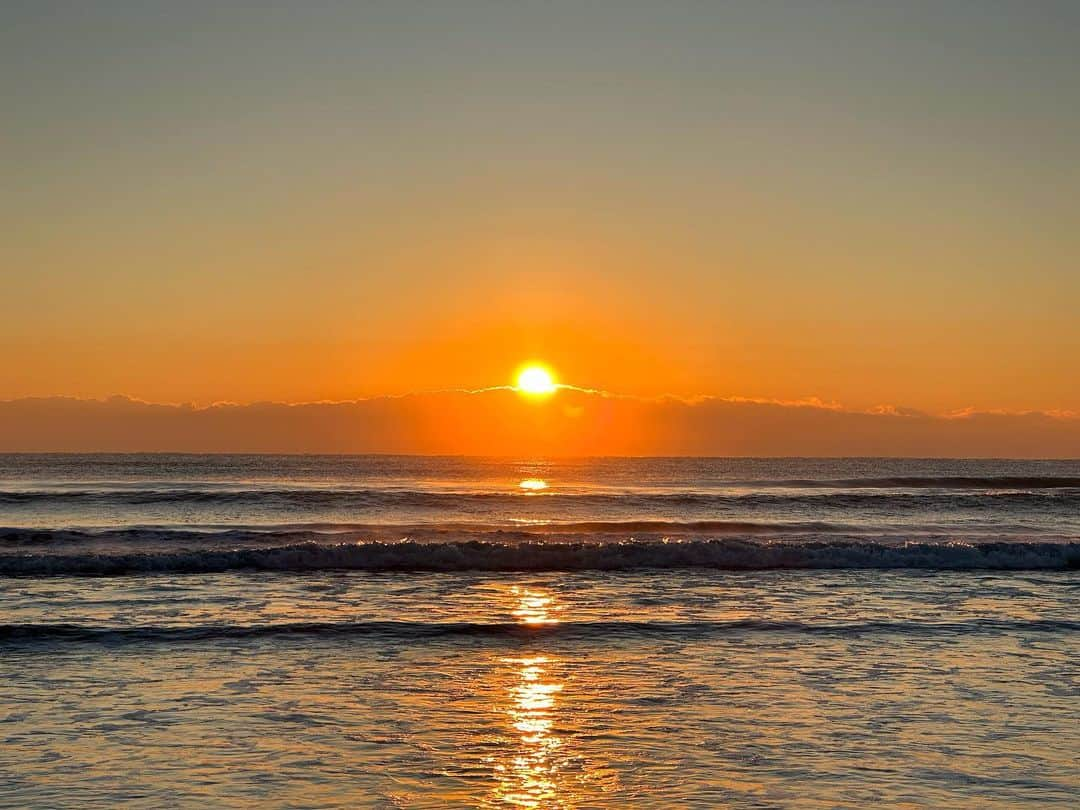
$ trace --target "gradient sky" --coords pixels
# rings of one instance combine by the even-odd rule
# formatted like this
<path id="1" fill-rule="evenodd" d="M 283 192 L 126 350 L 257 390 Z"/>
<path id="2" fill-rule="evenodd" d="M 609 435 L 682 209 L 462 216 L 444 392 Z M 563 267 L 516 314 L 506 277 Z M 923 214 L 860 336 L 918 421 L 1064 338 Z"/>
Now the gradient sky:
<path id="1" fill-rule="evenodd" d="M 859 409 L 887 403 L 941 413 L 957 408 L 1080 410 L 1080 4 L 1073 2 L 520 2 L 372 3 L 0 2 L 0 102 L 2 106 L 0 397 L 128 395 L 161 402 L 337 399 L 505 383 L 521 360 L 541 357 L 573 384 L 626 393 L 821 399 Z"/>

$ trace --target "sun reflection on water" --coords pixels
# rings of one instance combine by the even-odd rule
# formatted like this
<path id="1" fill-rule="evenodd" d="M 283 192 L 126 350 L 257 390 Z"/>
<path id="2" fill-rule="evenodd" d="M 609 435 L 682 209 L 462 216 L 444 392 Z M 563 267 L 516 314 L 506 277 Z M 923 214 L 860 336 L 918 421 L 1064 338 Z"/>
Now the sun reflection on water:
<path id="1" fill-rule="evenodd" d="M 614 791 L 618 781 L 613 771 L 580 750 L 576 738 L 586 724 L 582 705 L 562 694 L 574 677 L 573 662 L 551 650 L 544 640 L 549 633 L 524 633 L 528 648 L 516 654 L 498 657 L 491 675 L 496 695 L 493 709 L 498 713 L 500 751 L 487 759 L 496 783 L 481 805 L 488 807 L 544 808 L 573 808 L 587 802 L 586 796 L 593 797 Z M 504 585 L 493 588 L 504 608 L 522 628 L 557 625 L 564 608 L 557 599 L 557 591 L 532 584 Z"/>
<path id="2" fill-rule="evenodd" d="M 522 807 L 533 808 L 560 805 L 557 778 L 559 768 L 553 757 L 563 745 L 563 740 L 553 731 L 556 696 L 563 690 L 563 685 L 552 680 L 547 669 L 550 659 L 544 656 L 501 659 L 515 669 L 516 678 L 509 690 L 511 700 L 507 712 L 510 723 L 515 732 L 519 743 L 505 760 L 494 765 L 499 782 L 496 794 L 501 803 Z"/>
<path id="3" fill-rule="evenodd" d="M 519 623 L 529 625 L 555 624 L 560 620 L 555 615 L 562 609 L 556 605 L 552 596 L 542 591 L 518 586 L 514 586 L 511 591 L 518 600 L 512 614 Z"/>
<path id="4" fill-rule="evenodd" d="M 536 478 L 528 478 L 519 482 L 518 487 L 528 493 L 538 492 L 548 488 L 547 482 L 542 479 Z"/>
<path id="5" fill-rule="evenodd" d="M 553 674 L 558 662 L 548 655 L 531 654 L 498 659 L 505 667 L 507 701 L 503 708 L 507 724 L 507 750 L 492 763 L 497 780 L 491 804 L 528 808 L 569 806 L 558 782 L 560 769 L 557 755 L 565 741 L 554 730 L 558 697 L 565 686 Z M 505 591 L 516 623 L 524 625 L 545 625 L 559 622 L 555 615 L 560 609 L 551 593 L 537 588 L 514 585 Z"/>

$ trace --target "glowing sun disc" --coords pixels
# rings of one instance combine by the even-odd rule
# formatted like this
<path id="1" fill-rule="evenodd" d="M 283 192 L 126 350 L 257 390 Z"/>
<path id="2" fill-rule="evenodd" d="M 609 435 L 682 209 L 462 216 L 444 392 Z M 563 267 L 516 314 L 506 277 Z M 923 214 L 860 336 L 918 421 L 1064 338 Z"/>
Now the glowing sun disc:
<path id="1" fill-rule="evenodd" d="M 517 377 L 516 388 L 523 393 L 537 395 L 551 394 L 556 390 L 557 386 L 550 372 L 541 366 L 528 366 L 521 370 Z"/>

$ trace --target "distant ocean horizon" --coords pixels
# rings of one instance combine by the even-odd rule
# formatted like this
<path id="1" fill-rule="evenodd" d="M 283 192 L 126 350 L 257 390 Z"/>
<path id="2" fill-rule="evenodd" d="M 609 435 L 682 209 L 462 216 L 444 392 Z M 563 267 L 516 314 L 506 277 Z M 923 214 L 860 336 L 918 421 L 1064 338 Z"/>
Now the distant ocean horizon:
<path id="1" fill-rule="evenodd" d="M 0 671 L 5 687 L 0 807 L 138 806 L 589 807 L 1074 806 L 1080 781 L 1077 697 L 1080 693 L 1080 460 L 849 458 L 611 458 L 533 459 L 372 455 L 0 454 Z"/>
<path id="2" fill-rule="evenodd" d="M 246 568 L 313 570 L 325 569 L 512 570 L 662 567 L 773 568 L 1064 568 L 1076 563 L 1080 533 L 1080 461 L 761 458 L 602 458 L 527 460 L 436 456 L 210 455 L 99 455 L 0 455 L 4 486 L 0 493 L 0 573 L 28 575 L 54 573 L 109 574 L 144 570 L 213 571 Z"/>

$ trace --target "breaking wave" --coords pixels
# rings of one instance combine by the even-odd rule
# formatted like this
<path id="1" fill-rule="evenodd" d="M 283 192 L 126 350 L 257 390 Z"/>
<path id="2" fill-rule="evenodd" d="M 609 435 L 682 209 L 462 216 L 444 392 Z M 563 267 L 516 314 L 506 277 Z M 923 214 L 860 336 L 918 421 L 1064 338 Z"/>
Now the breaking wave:
<path id="1" fill-rule="evenodd" d="M 458 571 L 530 571 L 623 570 L 688 568 L 730 570 L 808 569 L 1037 570 L 1080 568 L 1080 542 L 877 542 L 864 539 L 832 539 L 795 542 L 726 538 L 672 542 L 653 540 L 596 543 L 566 542 L 492 542 L 475 540 L 456 542 L 306 542 L 233 548 L 165 548 L 113 551 L 81 550 L 68 553 L 0 554 L 0 576 L 112 576 L 152 573 L 207 573 L 243 570 L 294 572 L 332 570 L 453 572 Z"/>

